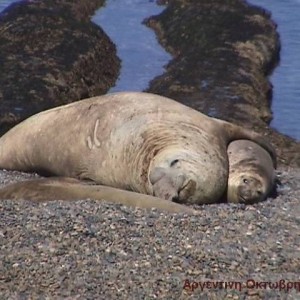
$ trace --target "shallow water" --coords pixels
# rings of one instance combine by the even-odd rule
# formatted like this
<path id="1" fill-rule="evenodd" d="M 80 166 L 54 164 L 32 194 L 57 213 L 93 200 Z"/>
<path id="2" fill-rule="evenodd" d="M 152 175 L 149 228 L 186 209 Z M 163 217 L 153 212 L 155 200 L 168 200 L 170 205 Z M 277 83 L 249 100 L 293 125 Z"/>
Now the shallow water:
<path id="1" fill-rule="evenodd" d="M 0 0 L 0 12 L 10 4 L 16 1 L 2 0 Z"/>
<path id="2" fill-rule="evenodd" d="M 155 1 L 147 0 L 107 0 L 107 5 L 97 11 L 92 20 L 103 28 L 117 46 L 118 55 L 122 60 L 122 65 L 120 77 L 115 86 L 109 91 L 134 90 L 142 91 L 147 88 L 150 80 L 164 72 L 163 66 L 171 59 L 170 55 L 164 51 L 157 41 L 154 32 L 141 23 L 144 18 L 160 13 L 164 7 L 156 5 Z M 249 3 L 262 6 L 272 12 L 273 18 L 278 25 L 278 30 L 281 37 L 282 47 L 280 64 L 275 70 L 271 77 L 272 82 L 274 87 L 272 109 L 275 117 L 270 125 L 283 133 L 291 136 L 300 141 L 300 61 L 298 58 L 300 51 L 300 0 L 249 0 Z M 14 1 L 10 0 L 0 0 L 0 11 Z"/>
<path id="3" fill-rule="evenodd" d="M 300 139 L 300 62 L 299 58 L 300 52 L 300 0 L 248 0 L 249 3 L 260 6 L 272 12 L 272 18 L 278 25 L 277 29 L 280 35 L 282 47 L 281 52 L 281 60 L 279 65 L 275 70 L 270 79 L 273 84 L 273 98 L 272 109 L 274 113 L 274 118 L 271 124 L 271 126 L 283 133 L 293 137 L 299 141 Z"/>
<path id="4" fill-rule="evenodd" d="M 99 24 L 110 37 L 117 47 L 117 55 L 121 58 L 122 62 L 121 74 L 115 86 L 109 91 L 119 91 L 130 90 L 141 91 L 147 89 L 150 80 L 164 72 L 163 66 L 167 64 L 171 57 L 159 44 L 153 31 L 141 23 L 145 18 L 150 16 L 159 14 L 165 7 L 159 6 L 154 1 L 144 0 L 107 0 L 105 7 L 98 10 L 92 19 L 97 24 Z"/>

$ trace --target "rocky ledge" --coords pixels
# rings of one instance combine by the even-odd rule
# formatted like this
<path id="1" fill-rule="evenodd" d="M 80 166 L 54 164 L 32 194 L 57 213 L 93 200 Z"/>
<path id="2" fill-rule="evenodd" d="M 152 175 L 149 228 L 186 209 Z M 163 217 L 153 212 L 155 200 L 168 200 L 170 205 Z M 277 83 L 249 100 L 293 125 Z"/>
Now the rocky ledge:
<path id="1" fill-rule="evenodd" d="M 45 1 L 22 1 L 12 5 L 0 15 L 0 97 L 0 135 L 20 121 L 37 112 L 80 99 L 106 93 L 110 87 L 114 85 L 119 73 L 120 61 L 116 54 L 116 47 L 102 29 L 91 22 L 89 18 L 96 8 L 102 5 L 104 1 L 56 1 L 49 0 Z"/>
<path id="2" fill-rule="evenodd" d="M 300 144 L 290 138 L 279 133 L 268 126 L 272 118 L 270 107 L 272 96 L 272 87 L 268 80 L 268 76 L 279 61 L 280 43 L 279 36 L 276 30 L 276 25 L 271 19 L 269 13 L 260 8 L 248 5 L 246 1 L 240 0 L 174 0 L 161 2 L 167 2 L 167 7 L 160 15 L 151 17 L 145 23 L 155 30 L 162 45 L 173 55 L 173 59 L 166 67 L 166 72 L 152 81 L 148 91 L 168 96 L 212 116 L 233 122 L 255 130 L 268 137 L 275 146 L 278 156 L 279 164 L 300 166 Z"/>

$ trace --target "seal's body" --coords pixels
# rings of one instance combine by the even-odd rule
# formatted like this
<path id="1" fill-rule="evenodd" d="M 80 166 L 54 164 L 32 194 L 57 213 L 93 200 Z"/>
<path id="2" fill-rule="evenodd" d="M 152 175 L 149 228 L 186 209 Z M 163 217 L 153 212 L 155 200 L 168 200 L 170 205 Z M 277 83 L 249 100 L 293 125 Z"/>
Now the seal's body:
<path id="1" fill-rule="evenodd" d="M 69 201 L 83 200 L 90 199 L 122 204 L 128 206 L 148 209 L 155 208 L 161 211 L 172 213 L 176 213 L 197 214 L 197 211 L 193 209 L 183 205 L 148 195 L 122 190 L 106 186 L 98 185 L 92 185 L 86 182 L 71 178 L 58 178 L 49 178 L 37 179 L 19 182 L 8 185 L 0 189 L 0 200 L 10 199 L 13 200 L 27 200 L 35 202 L 41 202 L 58 200 Z"/>
<path id="2" fill-rule="evenodd" d="M 272 159 L 267 151 L 254 142 L 247 140 L 237 140 L 230 143 L 228 147 L 229 167 L 229 174 L 227 194 L 227 202 L 250 204 L 265 200 L 273 188 L 275 180 L 275 171 Z"/>
<path id="3" fill-rule="evenodd" d="M 164 199 L 187 203 L 215 203 L 226 190 L 228 177 L 228 167 L 227 144 L 236 139 L 250 139 L 258 143 L 274 156 L 273 148 L 263 138 L 252 132 L 230 123 L 209 117 L 195 110 L 170 99 L 153 94 L 133 92 L 122 92 L 87 99 L 38 113 L 14 127 L 0 139 L 0 168 L 23 171 L 33 171 L 61 176 L 93 180 L 95 183 L 157 196 Z"/>

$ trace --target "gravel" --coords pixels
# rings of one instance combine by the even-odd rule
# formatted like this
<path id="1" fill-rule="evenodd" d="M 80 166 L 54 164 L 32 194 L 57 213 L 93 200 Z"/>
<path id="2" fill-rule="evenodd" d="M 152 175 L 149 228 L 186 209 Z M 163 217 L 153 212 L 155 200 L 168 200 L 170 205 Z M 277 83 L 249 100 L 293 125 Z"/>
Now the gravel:
<path id="1" fill-rule="evenodd" d="M 278 189 L 277 197 L 252 206 L 229 204 L 204 205 L 196 208 L 201 211 L 201 216 L 188 216 L 181 214 L 167 214 L 152 210 L 134 209 L 119 205 L 93 201 L 33 203 L 26 201 L 15 202 L 8 200 L 0 202 L 0 299 L 211 299 L 300 299 L 300 187 L 300 169 L 280 169 L 279 176 L 282 185 Z M 5 183 L 30 178 L 37 175 L 26 175 L 16 172 L 0 171 L 0 182 Z"/>

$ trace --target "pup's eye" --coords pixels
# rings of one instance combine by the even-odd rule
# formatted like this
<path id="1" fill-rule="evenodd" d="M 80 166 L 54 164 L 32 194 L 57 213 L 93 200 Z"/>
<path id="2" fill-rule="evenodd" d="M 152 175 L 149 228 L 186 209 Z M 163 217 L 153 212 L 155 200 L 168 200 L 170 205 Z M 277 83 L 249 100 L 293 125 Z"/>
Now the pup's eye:
<path id="1" fill-rule="evenodd" d="M 176 159 L 174 160 L 170 163 L 170 165 L 171 167 L 175 165 L 175 164 L 179 162 L 179 161 L 180 160 Z"/>
<path id="2" fill-rule="evenodd" d="M 243 181 L 246 185 L 248 182 L 248 180 L 247 179 L 243 179 Z"/>

